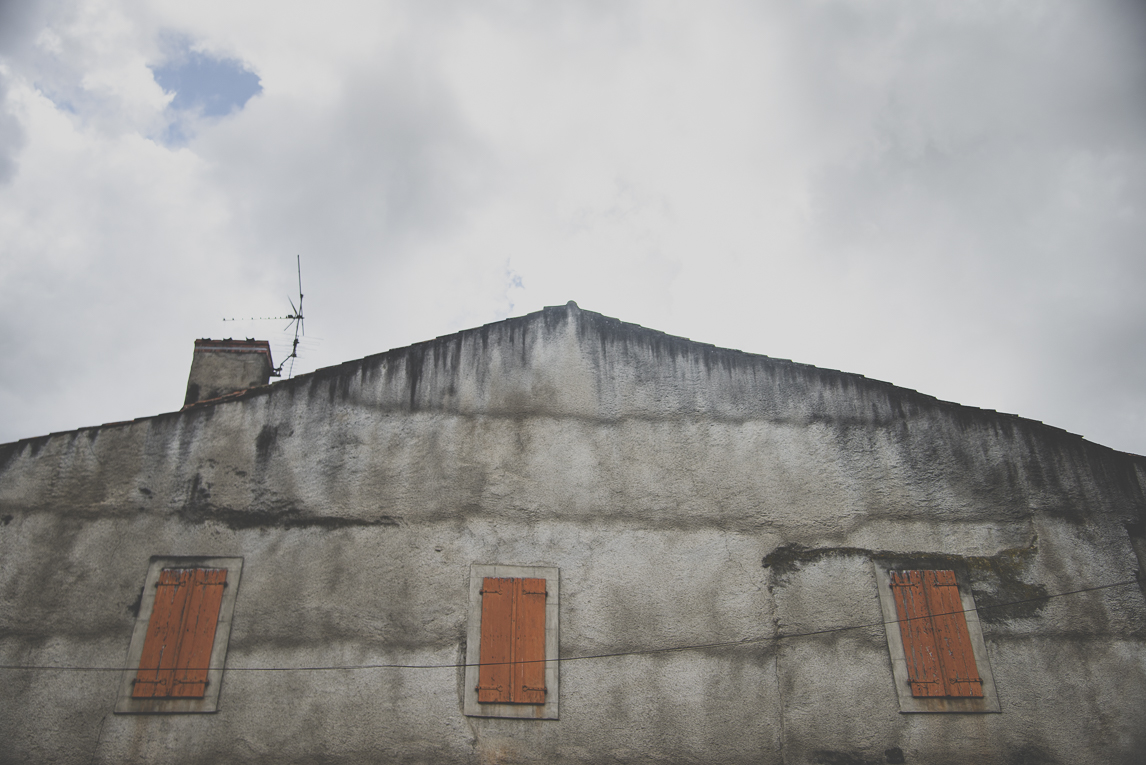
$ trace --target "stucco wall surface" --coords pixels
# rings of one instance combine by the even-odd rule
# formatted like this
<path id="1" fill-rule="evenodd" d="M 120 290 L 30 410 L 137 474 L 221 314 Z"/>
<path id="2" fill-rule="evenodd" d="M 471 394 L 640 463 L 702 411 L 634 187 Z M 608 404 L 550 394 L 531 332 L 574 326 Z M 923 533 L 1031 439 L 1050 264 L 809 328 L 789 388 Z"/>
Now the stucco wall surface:
<path id="1" fill-rule="evenodd" d="M 223 344 L 213 345 L 196 345 L 188 381 L 184 404 L 213 399 L 237 391 L 267 383 L 273 371 L 269 348 L 259 348 L 252 342 L 238 341 L 232 348 L 218 347 Z"/>
<path id="2" fill-rule="evenodd" d="M 609 319 L 570 304 L 334 367 L 186 411 L 0 445 L 0 665 L 112 668 L 123 665 L 149 559 L 153 554 L 244 557 L 218 713 L 207 715 L 113 715 L 118 672 L 0 669 L 0 762 L 218 763 L 365 762 L 1141 763 L 1146 749 L 1146 605 L 1136 585 L 1044 597 L 1132 580 L 1139 566 L 1127 530 L 1143 527 L 1146 461 L 1019 417 L 963 407 L 858 376 L 708 346 Z M 968 571 L 1003 711 L 999 714 L 900 714 L 871 562 L 890 555 Z M 560 567 L 560 720 L 538 721 L 465 717 L 461 709 L 469 572 L 472 563 Z M 641 650 L 744 641 L 740 644 L 651 653 Z"/>

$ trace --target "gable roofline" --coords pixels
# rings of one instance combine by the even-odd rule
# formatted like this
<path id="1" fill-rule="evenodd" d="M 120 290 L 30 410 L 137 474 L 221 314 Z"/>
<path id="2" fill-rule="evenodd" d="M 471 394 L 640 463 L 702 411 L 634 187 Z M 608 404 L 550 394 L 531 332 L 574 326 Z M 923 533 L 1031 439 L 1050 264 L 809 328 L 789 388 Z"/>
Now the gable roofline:
<path id="1" fill-rule="evenodd" d="M 172 418 L 193 417 L 217 406 L 284 394 L 313 393 L 324 385 L 332 398 L 349 391 L 352 380 L 376 376 L 401 377 L 404 397 L 386 402 L 385 409 L 447 411 L 490 414 L 578 416 L 577 405 L 549 409 L 543 405 L 547 396 L 561 395 L 563 386 L 534 392 L 532 402 L 488 401 L 470 405 L 451 393 L 461 375 L 486 362 L 478 374 L 529 374 L 537 346 L 562 335 L 574 335 L 584 362 L 603 400 L 601 385 L 614 388 L 609 406 L 598 407 L 594 414 L 605 419 L 622 419 L 628 416 L 669 416 L 683 413 L 682 409 L 651 411 L 642 397 L 631 393 L 642 386 L 662 389 L 661 393 L 678 394 L 691 382 L 704 389 L 731 382 L 722 392 L 734 399 L 729 407 L 697 394 L 693 414 L 723 418 L 821 421 L 840 420 L 878 424 L 937 411 L 966 422 L 1032 431 L 1046 438 L 1076 447 L 1084 445 L 1146 462 L 1145 458 L 1098 444 L 1060 428 L 1016 415 L 951 402 L 861 375 L 703 343 L 584 310 L 572 301 L 563 306 L 555 306 L 319 369 L 287 379 L 198 402 L 170 412 L 56 432 L 0 444 L 0 464 L 21 445 L 41 444 L 52 438 Z M 620 368 L 631 377 L 618 384 L 609 376 Z"/>

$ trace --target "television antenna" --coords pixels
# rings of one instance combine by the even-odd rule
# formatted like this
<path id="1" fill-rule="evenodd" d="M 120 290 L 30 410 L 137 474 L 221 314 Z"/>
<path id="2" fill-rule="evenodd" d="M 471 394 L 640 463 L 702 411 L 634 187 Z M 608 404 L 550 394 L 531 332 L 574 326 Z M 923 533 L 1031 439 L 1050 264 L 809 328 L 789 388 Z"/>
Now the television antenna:
<path id="1" fill-rule="evenodd" d="M 294 331 L 291 353 L 283 359 L 279 366 L 272 370 L 271 376 L 281 377 L 282 371 L 288 360 L 290 361 L 290 367 L 287 373 L 288 379 L 293 373 L 294 360 L 298 357 L 297 351 L 301 336 L 305 336 L 303 308 L 303 294 L 301 282 L 301 261 L 300 256 L 296 254 L 296 265 L 298 276 L 298 286 L 299 290 L 297 307 L 292 299 L 288 295 L 288 301 L 291 306 L 291 313 L 284 316 L 237 318 L 224 318 L 223 321 L 289 320 L 283 331 L 289 331 L 293 325 Z"/>

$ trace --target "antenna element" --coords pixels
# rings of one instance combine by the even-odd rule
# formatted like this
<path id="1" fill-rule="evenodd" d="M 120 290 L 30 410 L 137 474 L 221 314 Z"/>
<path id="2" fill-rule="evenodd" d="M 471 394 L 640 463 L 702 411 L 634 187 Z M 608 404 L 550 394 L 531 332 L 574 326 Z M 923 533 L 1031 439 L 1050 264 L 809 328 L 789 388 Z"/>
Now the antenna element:
<path id="1" fill-rule="evenodd" d="M 303 308 L 303 295 L 301 283 L 301 261 L 300 256 L 296 254 L 296 265 L 298 274 L 299 296 L 297 307 L 292 299 L 288 295 L 288 301 L 291 306 L 292 313 L 277 317 L 251 317 L 247 319 L 226 318 L 222 321 L 279 320 L 290 320 L 284 331 L 289 331 L 293 325 L 295 331 L 293 340 L 291 353 L 283 359 L 279 366 L 272 370 L 271 377 L 281 377 L 283 369 L 289 359 L 291 363 L 288 373 L 288 379 L 293 373 L 293 365 L 296 358 L 300 335 L 305 336 Z"/>

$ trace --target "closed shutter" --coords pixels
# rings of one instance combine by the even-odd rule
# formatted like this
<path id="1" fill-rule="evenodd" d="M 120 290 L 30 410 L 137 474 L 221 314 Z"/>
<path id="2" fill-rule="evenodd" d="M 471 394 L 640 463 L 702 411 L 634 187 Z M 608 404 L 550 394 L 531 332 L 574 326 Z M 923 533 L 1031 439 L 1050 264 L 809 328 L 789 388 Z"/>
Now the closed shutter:
<path id="1" fill-rule="evenodd" d="M 546 580 L 542 578 L 515 579 L 518 587 L 514 658 L 515 702 L 531 704 L 544 704 L 546 699 L 545 674 L 545 622 Z"/>
<path id="2" fill-rule="evenodd" d="M 482 586 L 481 636 L 478 699 L 479 703 L 504 703 L 545 704 L 545 616 L 546 582 L 544 578 L 505 578 L 485 577 Z"/>
<path id="3" fill-rule="evenodd" d="M 513 674 L 512 669 L 513 639 L 513 579 L 488 577 L 483 579 L 482 592 L 481 641 L 478 699 L 482 703 L 506 703 L 512 701 Z"/>
<path id="4" fill-rule="evenodd" d="M 982 681 L 978 674 L 963 607 L 953 571 L 925 571 L 924 580 L 935 628 L 936 642 L 948 697 L 983 697 Z"/>
<path id="5" fill-rule="evenodd" d="M 982 682 L 977 672 L 962 603 L 953 571 L 916 570 L 891 573 L 890 582 L 896 605 L 910 684 L 913 697 L 982 697 Z"/>
<path id="6" fill-rule="evenodd" d="M 912 695 L 916 697 L 946 696 L 942 681 L 934 633 L 934 626 L 931 620 L 921 571 L 891 572 L 890 581 L 896 604 Z"/>
<path id="7" fill-rule="evenodd" d="M 133 698 L 203 698 L 205 691 L 209 665 L 227 571 L 223 569 L 163 569 L 160 574 L 139 667 L 132 694 Z"/>

